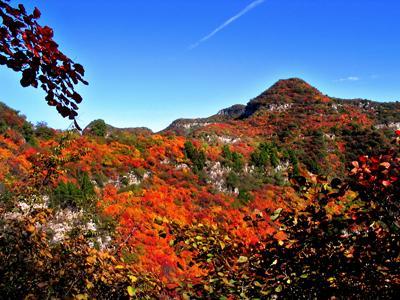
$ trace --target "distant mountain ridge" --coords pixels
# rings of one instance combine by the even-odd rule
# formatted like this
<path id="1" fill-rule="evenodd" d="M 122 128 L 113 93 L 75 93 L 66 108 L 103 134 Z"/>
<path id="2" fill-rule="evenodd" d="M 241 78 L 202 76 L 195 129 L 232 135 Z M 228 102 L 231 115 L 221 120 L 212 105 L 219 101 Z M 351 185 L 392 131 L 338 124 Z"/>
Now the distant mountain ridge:
<path id="1" fill-rule="evenodd" d="M 379 102 L 363 99 L 343 99 L 332 97 L 325 95 L 316 88 L 303 80 L 298 78 L 289 78 L 291 79 L 280 80 L 268 89 L 248 102 L 247 105 L 238 104 L 222 110 L 215 115 L 206 118 L 184 119 L 178 119 L 174 121 L 165 129 L 160 132 L 172 132 L 179 135 L 187 135 L 203 127 L 218 123 L 224 123 L 233 121 L 250 119 L 257 114 L 261 114 L 266 111 L 281 113 L 285 111 L 291 111 L 294 113 L 299 109 L 303 110 L 307 108 L 311 111 L 322 107 L 329 108 L 332 114 L 338 107 L 349 106 L 357 109 L 358 111 L 376 119 L 377 126 L 400 127 L 400 102 Z"/>
<path id="2" fill-rule="evenodd" d="M 234 119 L 240 118 L 243 114 L 245 110 L 246 106 L 241 104 L 237 104 L 228 108 L 222 109 L 216 114 L 210 117 L 204 118 L 186 119 L 184 118 L 173 121 L 167 128 L 160 132 L 173 132 L 179 135 L 186 135 L 195 130 L 200 128 L 214 123 L 223 122 Z"/>
<path id="3" fill-rule="evenodd" d="M 185 118 L 175 120 L 166 128 L 158 133 L 162 134 L 169 133 L 185 136 L 195 135 L 209 131 L 214 131 L 216 126 L 224 125 L 231 129 L 236 128 L 233 135 L 248 135 L 254 128 L 254 134 L 262 132 L 264 127 L 264 133 L 275 129 L 277 133 L 288 130 L 293 126 L 297 127 L 314 123 L 316 116 L 325 116 L 319 122 L 323 120 L 331 120 L 331 126 L 337 121 L 337 126 L 341 125 L 341 118 L 355 118 L 351 122 L 358 123 L 368 120 L 371 126 L 378 129 L 400 129 L 400 102 L 380 102 L 363 99 L 342 99 L 325 95 L 316 88 L 299 78 L 289 78 L 291 79 L 280 80 L 258 96 L 250 100 L 247 105 L 237 104 L 221 110 L 210 117 L 189 119 Z M 29 123 L 24 116 L 20 116 L 18 112 L 1 103 L 0 108 L 0 128 L 3 132 L 9 126 L 20 129 L 18 131 L 28 139 L 31 131 Z M 106 123 L 106 135 L 130 134 L 135 135 L 150 135 L 154 133 L 151 129 L 145 127 L 119 128 Z M 90 134 L 93 121 L 84 129 L 83 134 Z"/>
<path id="4" fill-rule="evenodd" d="M 238 104 L 222 110 L 208 118 L 186 119 L 178 119 L 165 129 L 157 133 L 161 135 L 174 135 L 196 140 L 209 145 L 229 145 L 244 151 L 266 141 L 281 149 L 290 149 L 295 152 L 298 160 L 310 171 L 315 174 L 324 173 L 331 176 L 342 176 L 347 163 L 357 159 L 360 154 L 377 155 L 389 149 L 395 130 L 400 130 L 400 102 L 379 102 L 362 99 L 349 100 L 326 96 L 315 88 L 301 79 L 295 78 L 280 81 L 244 105 Z M 34 145 L 37 139 L 52 139 L 57 132 L 43 124 L 34 126 L 16 111 L 0 103 L 0 133 L 16 140 L 21 140 Z M 95 120 L 86 127 L 82 134 L 103 137 L 107 140 L 122 140 L 134 142 L 138 136 L 145 140 L 155 134 L 149 129 L 144 127 L 132 128 L 118 128 L 108 124 L 102 120 Z"/>
<path id="5" fill-rule="evenodd" d="M 115 127 L 106 123 L 105 124 L 105 131 L 104 135 L 107 136 L 116 135 L 124 133 L 136 135 L 149 135 L 154 134 L 152 130 L 146 127 L 133 127 L 121 128 Z M 88 124 L 83 131 L 83 134 L 93 134 L 92 130 L 95 123 L 99 121 L 104 121 L 102 120 L 95 120 Z"/>

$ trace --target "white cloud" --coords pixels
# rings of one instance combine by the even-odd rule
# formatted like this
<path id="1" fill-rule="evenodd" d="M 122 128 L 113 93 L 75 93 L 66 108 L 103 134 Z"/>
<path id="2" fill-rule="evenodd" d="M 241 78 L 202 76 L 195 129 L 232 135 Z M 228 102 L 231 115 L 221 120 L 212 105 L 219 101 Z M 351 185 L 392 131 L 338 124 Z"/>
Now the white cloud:
<path id="1" fill-rule="evenodd" d="M 205 42 L 212 37 L 238 19 L 246 14 L 264 2 L 266 1 L 264 0 L 257 0 L 255 1 L 254 1 L 236 15 L 230 18 L 221 25 L 215 29 L 210 33 L 199 40 L 195 43 L 190 46 L 189 45 L 189 50 L 196 48 L 201 44 Z"/>
<path id="2" fill-rule="evenodd" d="M 357 76 L 349 76 L 345 78 L 341 78 L 334 81 L 336 82 L 340 82 L 353 81 L 357 81 L 361 80 L 361 78 Z"/>

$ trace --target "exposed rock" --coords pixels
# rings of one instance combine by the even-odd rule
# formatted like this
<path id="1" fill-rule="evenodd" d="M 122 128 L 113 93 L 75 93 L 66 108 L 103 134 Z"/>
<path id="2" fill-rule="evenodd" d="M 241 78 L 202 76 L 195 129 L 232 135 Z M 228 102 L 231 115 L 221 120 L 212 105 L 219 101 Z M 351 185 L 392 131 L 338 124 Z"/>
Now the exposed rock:
<path id="1" fill-rule="evenodd" d="M 85 212 L 82 210 L 78 210 L 70 208 L 66 208 L 64 209 L 57 209 L 45 225 L 38 223 L 35 224 L 36 227 L 45 231 L 50 239 L 50 242 L 55 244 L 64 241 L 72 231 L 78 230 L 84 234 L 91 232 L 92 236 L 95 232 L 96 238 L 95 236 L 97 246 L 103 249 L 107 247 L 111 241 L 111 237 L 106 234 L 99 234 L 96 223 L 92 220 L 84 221 Z M 49 198 L 45 196 L 42 201 L 31 204 L 22 201 L 16 204 L 17 210 L 5 214 L 4 217 L 7 220 L 20 220 L 34 210 L 49 209 Z M 92 242 L 92 247 L 96 243 Z"/>
<path id="2" fill-rule="evenodd" d="M 227 117 L 230 119 L 235 119 L 239 117 L 244 113 L 246 106 L 241 104 L 237 104 L 232 106 L 231 107 L 220 110 L 217 115 Z"/>
<path id="3" fill-rule="evenodd" d="M 208 162 L 207 162 L 205 170 L 208 176 L 208 180 L 209 184 L 212 184 L 215 189 L 220 192 L 226 193 L 230 192 L 226 186 L 226 177 L 232 169 L 225 167 L 224 168 L 220 162 L 214 162 L 210 161 Z"/>
<path id="4" fill-rule="evenodd" d="M 199 128 L 212 124 L 207 117 L 202 119 L 200 118 L 198 119 L 179 119 L 174 121 L 165 129 L 161 132 L 172 132 L 178 135 L 182 135 L 185 136 L 189 134 L 193 131 Z"/>
<path id="5" fill-rule="evenodd" d="M 178 119 L 174 121 L 165 129 L 161 132 L 173 132 L 179 135 L 188 135 L 195 130 L 215 123 L 224 122 L 235 119 L 239 118 L 243 113 L 246 105 L 237 104 L 225 109 L 221 110 L 216 114 L 207 118 L 185 119 Z"/>
<path id="6" fill-rule="evenodd" d="M 118 188 L 120 188 L 124 186 L 138 185 L 142 183 L 145 179 L 149 178 L 151 174 L 151 172 L 147 171 L 141 176 L 137 175 L 133 170 L 126 175 L 119 176 L 117 180 L 114 180 L 110 179 L 109 183 L 117 187 Z"/>
<path id="7" fill-rule="evenodd" d="M 221 143 L 226 144 L 234 144 L 240 141 L 240 138 L 235 137 L 223 136 L 217 136 L 217 138 Z"/>
<path id="8" fill-rule="evenodd" d="M 179 164 L 174 168 L 177 170 L 188 170 L 190 169 L 188 165 L 184 163 L 180 164 Z"/>
<path id="9" fill-rule="evenodd" d="M 395 130 L 399 130 L 400 128 L 400 122 L 391 122 L 387 124 L 378 124 L 374 126 L 377 129 L 382 129 L 386 128 Z"/>

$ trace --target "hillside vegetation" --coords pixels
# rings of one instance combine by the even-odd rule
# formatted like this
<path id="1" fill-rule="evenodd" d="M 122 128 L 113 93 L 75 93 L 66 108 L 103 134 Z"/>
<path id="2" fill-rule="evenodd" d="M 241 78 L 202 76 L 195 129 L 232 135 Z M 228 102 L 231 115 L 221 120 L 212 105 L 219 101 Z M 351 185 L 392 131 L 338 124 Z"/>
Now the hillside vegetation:
<path id="1" fill-rule="evenodd" d="M 0 112 L 0 296 L 6 299 L 41 299 L 45 298 L 108 299 L 120 298 L 149 299 L 248 299 L 372 298 L 391 299 L 400 293 L 400 218 L 398 196 L 400 192 L 400 157 L 399 152 L 400 104 L 375 102 L 367 100 L 346 100 L 328 97 L 298 78 L 280 81 L 244 106 L 236 105 L 209 118 L 176 121 L 159 134 L 144 128 L 118 129 L 99 119 L 93 122 L 82 132 L 53 130 L 43 123 L 32 125 L 16 111 L 1 103 Z"/>

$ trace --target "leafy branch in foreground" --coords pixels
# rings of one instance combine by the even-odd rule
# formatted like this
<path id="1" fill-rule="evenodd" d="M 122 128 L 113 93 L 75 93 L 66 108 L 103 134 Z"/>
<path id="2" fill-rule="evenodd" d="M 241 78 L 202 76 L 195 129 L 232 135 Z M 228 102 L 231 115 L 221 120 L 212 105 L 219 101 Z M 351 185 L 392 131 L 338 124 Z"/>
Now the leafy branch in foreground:
<path id="1" fill-rule="evenodd" d="M 39 25 L 37 21 L 41 15 L 40 11 L 36 7 L 30 15 L 20 3 L 16 9 L 4 1 L 0 0 L 0 15 L 2 18 L 2 23 L 0 26 L 0 65 L 5 65 L 9 68 L 17 72 L 22 72 L 22 77 L 20 82 L 23 87 L 32 86 L 36 88 L 40 85 L 47 95 L 45 99 L 50 106 L 55 106 L 59 114 L 74 121 L 76 128 L 81 129 L 76 121 L 78 106 L 82 100 L 81 95 L 75 90 L 75 86 L 80 82 L 86 85 L 89 84 L 83 78 L 85 72 L 83 66 L 74 62 L 58 49 L 58 45 L 53 39 L 54 33 L 50 27 Z"/>

